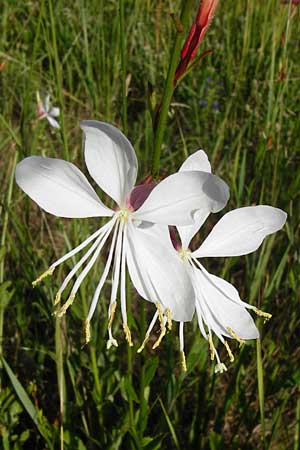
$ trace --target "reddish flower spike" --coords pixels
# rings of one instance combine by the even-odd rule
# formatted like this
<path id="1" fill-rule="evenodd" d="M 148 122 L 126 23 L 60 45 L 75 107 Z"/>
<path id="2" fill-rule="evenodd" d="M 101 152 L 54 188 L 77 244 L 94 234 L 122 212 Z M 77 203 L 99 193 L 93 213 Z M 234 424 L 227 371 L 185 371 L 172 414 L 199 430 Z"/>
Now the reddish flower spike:
<path id="1" fill-rule="evenodd" d="M 215 11 L 218 5 L 218 0 L 204 0 L 200 2 L 196 18 L 192 25 L 188 35 L 181 52 L 180 62 L 179 63 L 176 70 L 174 80 L 174 86 L 176 86 L 178 80 L 185 72 L 188 66 L 195 56 L 198 48 L 214 16 Z"/>

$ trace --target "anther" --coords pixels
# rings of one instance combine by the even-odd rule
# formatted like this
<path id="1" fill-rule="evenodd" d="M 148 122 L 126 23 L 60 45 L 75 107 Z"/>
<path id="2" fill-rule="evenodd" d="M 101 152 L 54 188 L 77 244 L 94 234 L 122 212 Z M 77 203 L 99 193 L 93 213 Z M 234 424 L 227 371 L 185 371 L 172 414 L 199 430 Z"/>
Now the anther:
<path id="1" fill-rule="evenodd" d="M 227 342 L 225 341 L 224 340 L 224 345 L 227 351 L 229 356 L 230 362 L 234 362 L 234 356 Z"/>
<path id="2" fill-rule="evenodd" d="M 61 299 L 61 294 L 59 291 L 56 295 L 54 303 L 54 306 L 56 306 L 60 303 Z"/>
<path id="3" fill-rule="evenodd" d="M 166 327 L 163 325 L 161 325 L 161 329 L 160 334 L 157 340 L 152 347 L 152 349 L 156 349 L 160 344 L 162 340 L 166 333 Z"/>
<path id="4" fill-rule="evenodd" d="M 84 327 L 85 333 L 85 344 L 88 344 L 90 342 L 91 338 L 90 322 L 87 318 L 85 321 L 85 329 Z"/>
<path id="5" fill-rule="evenodd" d="M 156 349 L 160 344 L 162 340 L 166 333 L 166 329 L 164 321 L 163 313 L 162 312 L 161 306 L 157 301 L 156 305 L 159 317 L 160 327 L 160 334 L 157 340 L 152 347 L 152 349 Z"/>
<path id="6" fill-rule="evenodd" d="M 111 328 L 112 327 L 112 323 L 114 319 L 115 315 L 116 307 L 117 307 L 117 303 L 116 301 L 112 303 L 110 310 L 109 318 L 108 323 L 108 328 Z"/>
<path id="7" fill-rule="evenodd" d="M 226 329 L 232 338 L 236 339 L 239 343 L 241 347 L 244 343 L 245 345 L 245 341 L 238 336 L 230 327 L 227 327 Z"/>
<path id="8" fill-rule="evenodd" d="M 182 351 L 180 352 L 181 356 L 181 364 L 183 372 L 187 372 L 187 370 L 186 359 L 184 351 Z"/>
<path id="9" fill-rule="evenodd" d="M 214 371 L 215 373 L 219 373 L 217 372 L 224 373 L 222 372 L 227 371 L 227 368 L 224 363 L 219 363 L 217 364 L 216 365 Z"/>
<path id="10" fill-rule="evenodd" d="M 213 360 L 214 360 L 215 356 L 215 349 L 212 339 L 211 335 L 209 335 L 208 338 L 209 347 L 210 351 L 210 359 Z"/>
<path id="11" fill-rule="evenodd" d="M 171 312 L 169 308 L 167 308 L 165 312 L 167 319 L 167 326 L 169 331 L 173 330 L 172 329 L 172 323 Z"/>
<path id="12" fill-rule="evenodd" d="M 272 314 L 265 312 L 257 308 L 254 308 L 254 311 L 258 316 L 263 317 L 267 320 L 271 319 L 272 315 Z"/>
<path id="13" fill-rule="evenodd" d="M 131 337 L 131 333 L 129 328 L 127 324 L 128 323 L 123 323 L 123 328 L 126 338 L 127 341 L 130 347 L 134 346 L 133 345 L 132 339 Z"/>
<path id="14" fill-rule="evenodd" d="M 61 308 L 54 312 L 55 315 L 59 318 L 60 318 L 65 314 L 67 310 L 73 303 L 75 298 L 75 294 L 71 294 L 65 303 Z"/>
<path id="15" fill-rule="evenodd" d="M 145 345 L 149 339 L 150 335 L 149 337 L 149 334 L 146 334 L 144 339 L 140 347 L 138 348 L 137 353 L 141 353 L 145 346 Z"/>
<path id="16" fill-rule="evenodd" d="M 32 282 L 32 286 L 34 287 L 38 284 L 45 278 L 48 276 L 52 275 L 55 269 L 55 267 L 50 267 L 35 280 Z"/>

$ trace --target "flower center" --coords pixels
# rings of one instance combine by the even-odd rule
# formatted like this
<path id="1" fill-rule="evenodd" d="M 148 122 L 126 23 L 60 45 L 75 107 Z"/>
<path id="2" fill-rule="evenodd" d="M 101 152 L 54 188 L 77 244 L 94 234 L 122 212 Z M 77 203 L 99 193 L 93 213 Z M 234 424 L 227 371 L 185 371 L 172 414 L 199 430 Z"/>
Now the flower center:
<path id="1" fill-rule="evenodd" d="M 188 261 L 191 257 L 191 250 L 183 248 L 179 249 L 181 250 L 178 250 L 179 257 L 184 261 Z"/>
<path id="2" fill-rule="evenodd" d="M 131 213 L 131 211 L 130 210 L 126 208 L 123 208 L 118 211 L 118 218 L 120 222 L 126 223 L 128 220 Z"/>

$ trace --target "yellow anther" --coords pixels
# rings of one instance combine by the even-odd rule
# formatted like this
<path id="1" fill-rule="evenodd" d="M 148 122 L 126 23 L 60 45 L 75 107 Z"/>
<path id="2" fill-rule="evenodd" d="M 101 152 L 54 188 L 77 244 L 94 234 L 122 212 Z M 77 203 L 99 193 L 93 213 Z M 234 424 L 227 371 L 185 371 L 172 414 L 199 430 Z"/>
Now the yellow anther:
<path id="1" fill-rule="evenodd" d="M 224 373 L 222 372 L 227 371 L 227 368 L 224 363 L 219 363 L 217 364 L 216 365 L 214 371 L 215 373 L 219 373 L 217 372 Z"/>
<path id="2" fill-rule="evenodd" d="M 162 311 L 161 306 L 157 301 L 156 306 L 158 311 L 158 315 L 160 324 L 160 334 L 157 340 L 152 347 L 152 349 L 156 349 L 160 344 L 162 340 L 166 333 L 166 328 L 164 322 L 163 314 Z"/>
<path id="3" fill-rule="evenodd" d="M 169 308 L 167 308 L 165 314 L 166 312 L 167 322 L 167 326 L 169 331 L 173 330 L 172 329 L 172 323 L 171 312 Z"/>
<path id="4" fill-rule="evenodd" d="M 61 299 L 61 294 L 59 291 L 56 295 L 54 303 L 54 306 L 56 306 L 60 303 Z"/>
<path id="5" fill-rule="evenodd" d="M 188 372 L 187 371 L 186 359 L 184 351 L 182 351 L 180 352 L 181 356 L 181 363 L 182 369 L 184 372 Z"/>
<path id="6" fill-rule="evenodd" d="M 257 308 L 254 308 L 255 313 L 259 316 L 263 317 L 267 320 L 271 319 L 272 315 L 272 314 L 265 312 Z"/>
<path id="7" fill-rule="evenodd" d="M 127 341 L 130 347 L 134 346 L 133 345 L 132 339 L 131 337 L 131 333 L 129 328 L 127 324 L 128 323 L 123 323 L 123 328 L 126 338 Z"/>
<path id="8" fill-rule="evenodd" d="M 85 333 L 85 344 L 88 344 L 90 342 L 91 338 L 90 322 L 87 318 L 85 321 L 84 329 Z"/>
<path id="9" fill-rule="evenodd" d="M 236 339 L 239 343 L 241 347 L 244 343 L 245 345 L 245 341 L 238 336 L 230 327 L 227 327 L 226 329 L 232 338 Z"/>
<path id="10" fill-rule="evenodd" d="M 137 351 L 137 353 L 141 353 L 145 346 L 145 345 L 149 339 L 149 334 L 146 334 L 144 339 L 141 345 Z"/>
<path id="11" fill-rule="evenodd" d="M 234 362 L 234 356 L 227 342 L 225 341 L 224 340 L 224 345 L 227 351 L 229 356 L 230 362 Z"/>
<path id="12" fill-rule="evenodd" d="M 163 325 L 161 328 L 160 334 L 157 340 L 152 347 L 152 349 L 156 349 L 160 344 L 162 340 L 166 333 L 166 327 Z"/>
<path id="13" fill-rule="evenodd" d="M 113 302 L 110 309 L 110 313 L 108 323 L 108 328 L 111 328 L 112 327 L 112 323 L 114 319 L 115 315 L 116 308 L 117 306 L 117 302 L 115 302 L 117 301 Z"/>
<path id="14" fill-rule="evenodd" d="M 32 282 L 32 286 L 34 287 L 38 284 L 45 278 L 48 276 L 52 275 L 55 269 L 55 267 L 51 267 L 53 268 L 48 268 L 45 272 L 40 275 L 37 279 Z"/>
<path id="15" fill-rule="evenodd" d="M 75 296 L 74 294 L 73 294 L 69 296 L 69 297 L 65 303 L 61 308 L 54 312 L 55 315 L 60 318 L 65 314 L 67 310 L 72 304 L 74 302 Z"/>
<path id="16" fill-rule="evenodd" d="M 210 359 L 213 360 L 214 360 L 215 356 L 215 349 L 212 339 L 212 338 L 209 334 L 208 340 L 210 352 Z"/>

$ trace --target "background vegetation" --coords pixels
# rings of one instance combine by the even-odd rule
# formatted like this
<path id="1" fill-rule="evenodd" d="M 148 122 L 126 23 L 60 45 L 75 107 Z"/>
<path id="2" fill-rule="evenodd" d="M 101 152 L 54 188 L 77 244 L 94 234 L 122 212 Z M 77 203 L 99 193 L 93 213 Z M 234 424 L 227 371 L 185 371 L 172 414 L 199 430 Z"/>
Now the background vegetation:
<path id="1" fill-rule="evenodd" d="M 255 204 L 270 204 L 286 210 L 289 216 L 285 229 L 269 239 L 259 251 L 247 257 L 208 261 L 206 267 L 235 284 L 244 299 L 273 314 L 273 319 L 264 325 L 260 321 L 262 356 L 254 341 L 235 351 L 236 359 L 225 374 L 214 375 L 206 345 L 194 321 L 186 328 L 187 374 L 180 372 L 177 330 L 171 331 L 156 352 L 149 345 L 141 356 L 135 353 L 153 310 L 151 304 L 144 305 L 132 291 L 132 326 L 136 345 L 130 352 L 117 323 L 120 347 L 106 352 L 107 304 L 105 289 L 92 327 L 93 341 L 83 348 L 82 322 L 97 281 L 100 263 L 82 286 L 77 300 L 62 322 L 52 316 L 54 296 L 71 263 L 67 263 L 50 279 L 33 290 L 31 283 L 54 259 L 73 247 L 99 226 L 97 219 L 64 220 L 45 214 L 13 183 L 15 162 L 26 156 L 35 154 L 69 159 L 85 171 L 82 154 L 82 135 L 78 120 L 96 118 L 121 126 L 122 95 L 118 1 L 90 0 L 48 0 L 20 2 L 5 0 L 1 18 L 0 56 L 1 80 L 0 182 L 1 187 L 0 320 L 1 377 L 0 412 L 0 445 L 4 450 L 35 449 L 207 449 L 272 449 L 280 450 L 299 449 L 300 381 L 298 337 L 295 330 L 299 329 L 299 198 L 300 187 L 299 152 L 300 8 L 281 4 L 279 0 L 260 2 L 241 0 L 221 2 L 214 21 L 201 45 L 201 51 L 213 49 L 212 53 L 188 74 L 177 89 L 170 109 L 163 147 L 160 175 L 174 172 L 188 154 L 201 147 L 207 151 L 214 169 L 231 187 L 231 199 L 227 209 Z M 169 12 L 180 15 L 181 3 L 174 0 L 126 0 L 125 4 L 128 104 L 128 135 L 138 154 L 141 178 L 149 173 L 153 139 L 152 112 L 160 101 L 176 30 Z M 61 131 L 52 130 L 46 120 L 36 121 L 36 90 L 51 93 L 54 104 L 61 106 Z M 200 238 L 206 234 L 219 217 L 211 216 Z M 189 13 L 192 22 L 197 5 Z"/>

